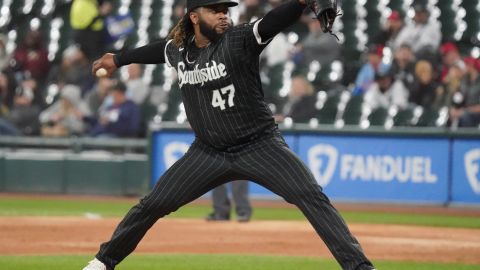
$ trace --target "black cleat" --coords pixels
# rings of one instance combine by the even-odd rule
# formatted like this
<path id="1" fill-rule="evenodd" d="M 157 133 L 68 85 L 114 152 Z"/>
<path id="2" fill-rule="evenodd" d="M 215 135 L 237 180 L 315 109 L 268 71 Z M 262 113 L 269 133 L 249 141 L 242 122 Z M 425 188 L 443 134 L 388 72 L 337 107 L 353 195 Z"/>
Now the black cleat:
<path id="1" fill-rule="evenodd" d="M 249 222 L 251 217 L 250 215 L 245 215 L 239 214 L 241 215 L 237 215 L 237 221 L 240 222 Z"/>
<path id="2" fill-rule="evenodd" d="M 230 216 L 229 215 L 225 216 L 226 215 L 221 215 L 214 213 L 209 214 L 206 218 L 207 221 L 228 221 L 230 220 Z"/>

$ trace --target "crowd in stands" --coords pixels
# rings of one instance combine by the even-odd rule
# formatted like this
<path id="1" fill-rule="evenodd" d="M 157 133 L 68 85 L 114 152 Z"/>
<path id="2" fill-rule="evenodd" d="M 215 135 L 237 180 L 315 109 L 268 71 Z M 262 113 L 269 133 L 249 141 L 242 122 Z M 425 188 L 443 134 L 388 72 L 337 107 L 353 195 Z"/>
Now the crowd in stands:
<path id="1" fill-rule="evenodd" d="M 387 19 L 383 28 L 375 35 L 371 35 L 361 58 L 363 62 L 354 69 L 353 76 L 342 76 L 342 70 L 351 70 L 355 65 L 343 56 L 344 44 L 340 43 L 331 35 L 323 33 L 318 23 L 307 10 L 298 22 L 275 37 L 261 55 L 261 73 L 265 96 L 278 122 L 309 123 L 321 113 L 326 99 L 336 99 L 347 91 L 349 97 L 361 100 L 362 110 L 371 112 L 381 109 L 387 111 L 393 108 L 400 111 L 419 107 L 426 111 L 447 112 L 445 127 L 480 127 L 480 60 L 462 51 L 455 40 L 448 40 L 442 37 L 442 29 L 438 21 L 430 17 L 431 13 L 424 2 L 413 1 L 411 18 L 399 10 L 393 10 Z M 177 104 L 167 101 L 168 95 L 153 101 L 152 85 L 144 79 L 145 66 L 133 64 L 121 69 L 115 78 L 96 78 L 91 73 L 91 63 L 100 55 L 112 49 L 111 44 L 102 37 L 105 31 L 105 17 L 113 11 L 113 1 L 105 0 L 92 1 L 73 0 L 69 10 L 71 27 L 73 31 L 70 44 L 54 62 L 49 56 L 49 51 L 41 31 L 34 28 L 27 31 L 12 52 L 7 51 L 7 33 L 0 33 L 0 135 L 54 136 L 131 137 L 144 136 L 146 128 L 153 115 L 161 116 L 166 111 L 165 104 Z M 238 14 L 232 13 L 232 18 L 236 24 L 252 22 L 260 18 L 270 9 L 280 4 L 283 0 L 241 0 Z M 172 14 L 172 26 L 184 15 L 185 9 L 183 1 L 175 1 Z M 328 66 L 331 72 L 324 81 L 318 74 Z M 146 105 L 155 107 L 154 113 L 146 115 L 145 110 Z M 170 97 L 176 89 L 174 79 Z M 172 119 L 163 120 L 178 120 L 174 112 Z"/>
<path id="2" fill-rule="evenodd" d="M 467 55 L 462 55 L 455 41 L 442 39 L 441 28 L 437 20 L 430 19 L 430 12 L 426 4 L 420 1 L 413 4 L 412 8 L 414 15 L 410 22 L 406 16 L 398 11 L 392 11 L 386 22 L 384 29 L 372 37 L 364 53 L 365 61 L 358 71 L 354 83 L 344 85 L 348 92 L 362 100 L 362 111 L 371 112 L 380 109 L 388 113 L 389 109 L 393 108 L 397 111 L 406 110 L 418 107 L 423 110 L 433 112 L 437 115 L 441 111 L 447 112 L 445 124 L 437 124 L 452 128 L 461 127 L 479 127 L 480 121 L 480 59 Z M 288 112 L 292 105 L 292 101 L 302 105 L 301 112 L 288 115 L 292 118 L 293 122 L 308 123 L 310 119 L 314 117 L 318 108 L 314 103 L 309 105 L 302 99 L 308 96 L 315 97 L 307 90 L 312 86 L 306 85 L 301 99 L 298 95 L 298 76 L 292 80 L 291 91 L 286 103 Z M 323 52 L 317 47 L 316 58 L 324 57 L 330 61 L 329 57 L 336 54 L 336 50 L 329 48 Z M 310 118 L 305 118 L 305 110 L 310 110 Z M 321 47 L 323 42 L 319 40 L 314 43 Z M 327 35 L 319 33 L 321 37 L 333 39 Z M 310 31 L 309 36 L 314 35 L 315 31 Z M 331 87 L 326 91 L 332 91 Z M 305 42 L 309 41 L 308 37 Z"/>

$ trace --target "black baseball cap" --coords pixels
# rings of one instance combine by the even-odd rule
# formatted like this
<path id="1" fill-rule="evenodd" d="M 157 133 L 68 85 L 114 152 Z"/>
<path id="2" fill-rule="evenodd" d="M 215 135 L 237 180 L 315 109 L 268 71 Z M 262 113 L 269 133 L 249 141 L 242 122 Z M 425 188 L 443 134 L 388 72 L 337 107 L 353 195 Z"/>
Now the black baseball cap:
<path id="1" fill-rule="evenodd" d="M 206 6 L 218 4 L 225 4 L 229 7 L 237 6 L 239 4 L 238 3 L 233 1 L 227 0 L 187 0 L 187 12 L 189 12 L 196 8 Z"/>

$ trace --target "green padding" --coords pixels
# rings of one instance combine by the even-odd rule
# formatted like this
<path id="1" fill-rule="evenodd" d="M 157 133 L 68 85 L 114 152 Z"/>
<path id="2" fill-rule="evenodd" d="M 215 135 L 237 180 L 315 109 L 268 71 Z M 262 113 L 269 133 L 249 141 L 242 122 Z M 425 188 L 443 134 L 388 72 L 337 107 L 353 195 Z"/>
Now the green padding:
<path id="1" fill-rule="evenodd" d="M 122 161 L 117 159 L 96 159 L 77 157 L 68 157 L 66 160 L 66 193 L 73 194 L 84 194 L 117 195 L 122 195 L 123 178 L 125 174 L 125 168 Z"/>
<path id="2" fill-rule="evenodd" d="M 127 156 L 124 161 L 124 165 L 123 165 L 125 169 L 123 191 L 123 195 L 140 195 L 146 193 L 149 187 L 148 163 L 147 156 L 139 157 L 131 157 Z"/>
<path id="3" fill-rule="evenodd" d="M 63 192 L 63 154 L 33 153 L 6 153 L 3 161 L 5 170 L 4 175 L 4 190 L 10 192 L 36 192 L 59 193 Z"/>

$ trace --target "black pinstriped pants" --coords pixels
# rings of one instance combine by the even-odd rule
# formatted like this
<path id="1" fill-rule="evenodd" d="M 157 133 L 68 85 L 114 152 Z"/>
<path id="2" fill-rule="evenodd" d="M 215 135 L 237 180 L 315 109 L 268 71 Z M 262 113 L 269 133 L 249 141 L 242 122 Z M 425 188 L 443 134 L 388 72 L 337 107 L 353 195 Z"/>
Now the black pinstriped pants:
<path id="1" fill-rule="evenodd" d="M 280 135 L 270 135 L 246 145 L 236 152 L 221 152 L 207 146 L 197 140 L 192 145 L 186 154 L 164 173 L 152 191 L 130 210 L 115 230 L 110 241 L 102 244 L 96 257 L 112 269 L 134 250 L 147 231 L 160 218 L 174 211 L 197 198 L 217 186 L 236 179 L 250 179 L 274 192 L 299 208 L 307 218 L 330 250 L 343 269 L 354 270 L 373 269 L 370 262 L 364 254 L 358 242 L 350 232 L 345 223 L 315 180 L 313 176 L 306 166 L 288 147 Z"/>

